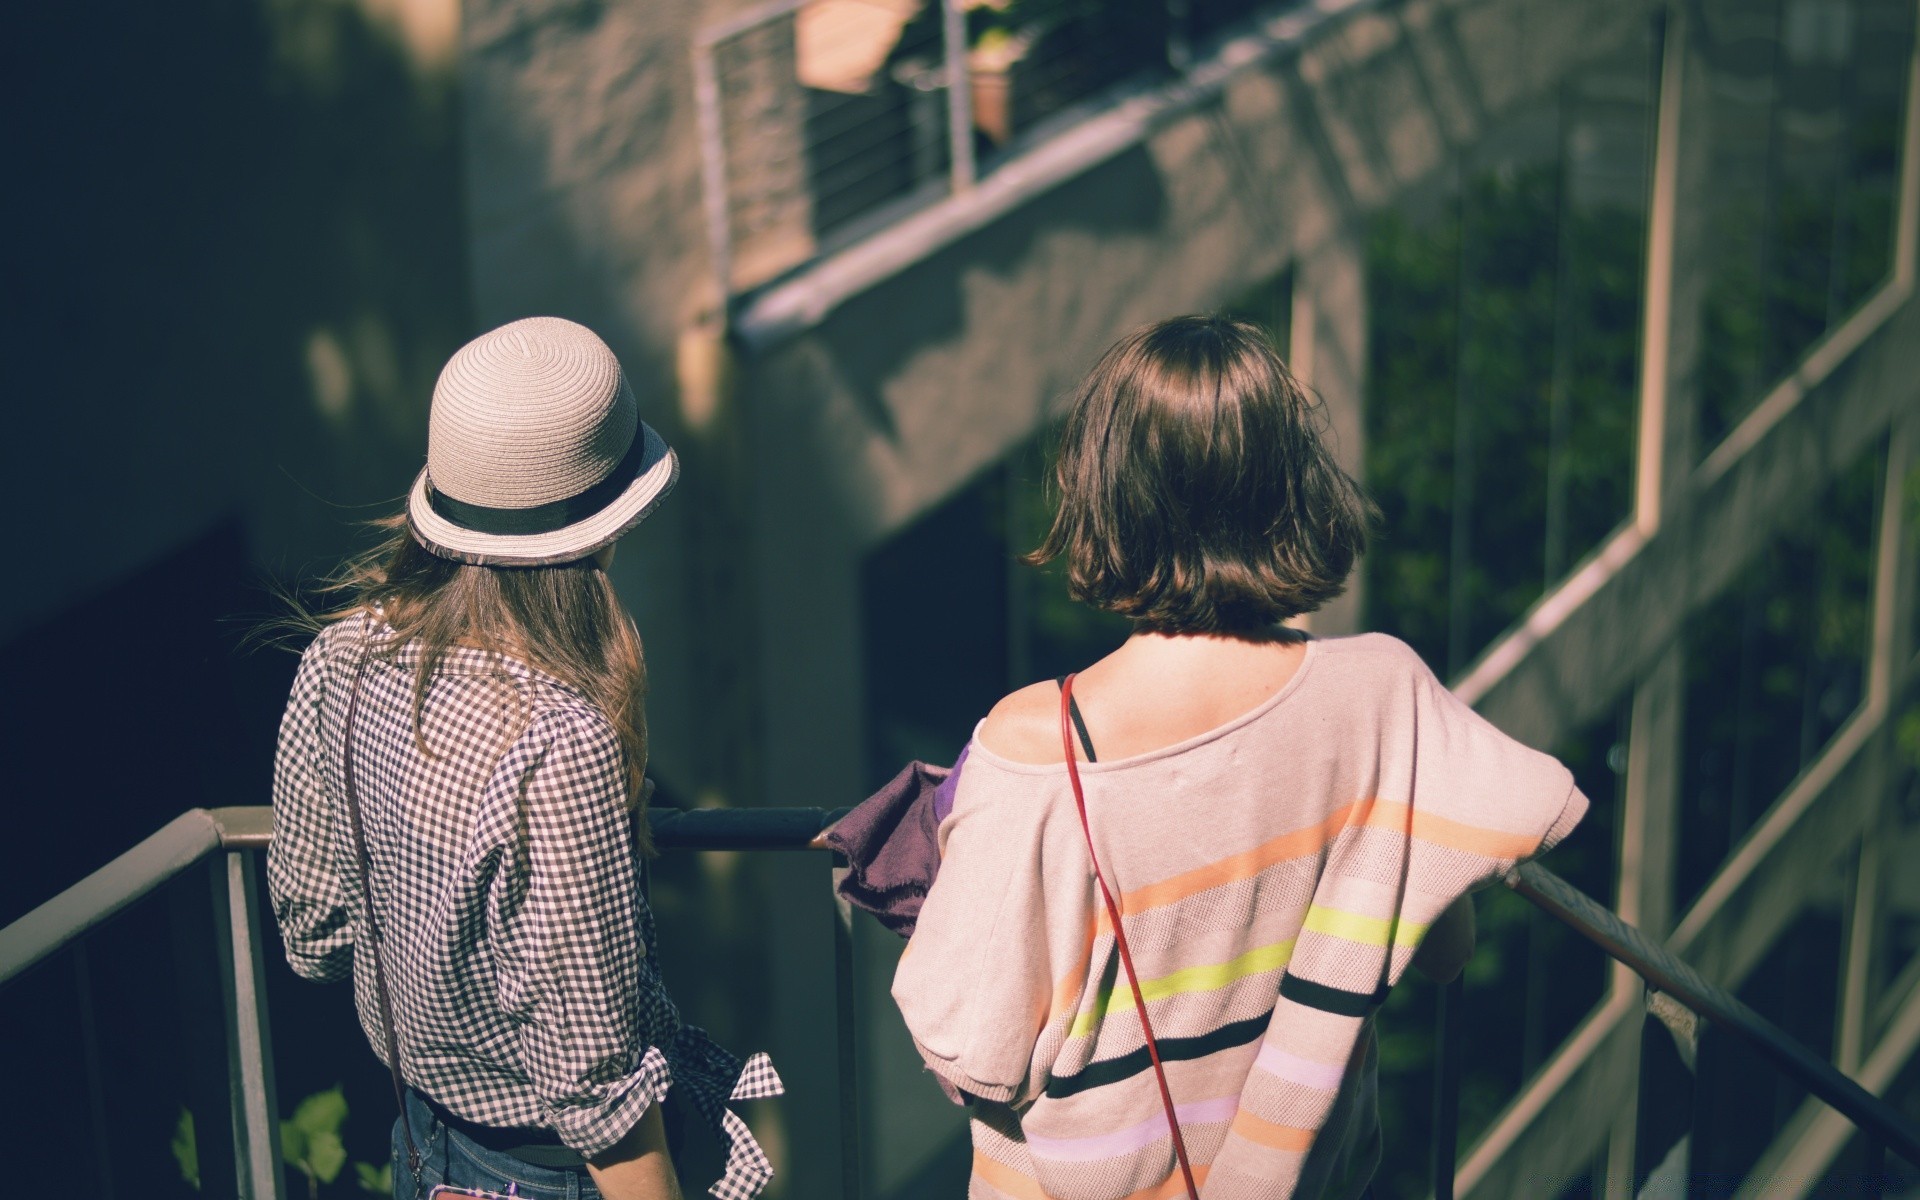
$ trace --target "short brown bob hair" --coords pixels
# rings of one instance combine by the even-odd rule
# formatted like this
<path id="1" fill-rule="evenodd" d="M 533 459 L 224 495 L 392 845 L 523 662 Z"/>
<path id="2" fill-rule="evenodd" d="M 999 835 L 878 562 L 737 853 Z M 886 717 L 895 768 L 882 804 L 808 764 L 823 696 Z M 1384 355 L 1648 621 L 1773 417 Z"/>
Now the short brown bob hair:
<path id="1" fill-rule="evenodd" d="M 1223 316 L 1181 316 L 1133 333 L 1108 350 L 1081 385 L 1064 422 L 1055 473 L 1060 502 L 1051 529 L 1027 561 L 1036 564 L 1063 557 L 1074 598 L 1131 618 L 1143 629 L 1171 633 L 1247 633 L 1313 610 L 1342 591 L 1375 512 L 1357 483 L 1337 465 L 1323 441 L 1324 410 L 1293 377 L 1258 326 Z"/>

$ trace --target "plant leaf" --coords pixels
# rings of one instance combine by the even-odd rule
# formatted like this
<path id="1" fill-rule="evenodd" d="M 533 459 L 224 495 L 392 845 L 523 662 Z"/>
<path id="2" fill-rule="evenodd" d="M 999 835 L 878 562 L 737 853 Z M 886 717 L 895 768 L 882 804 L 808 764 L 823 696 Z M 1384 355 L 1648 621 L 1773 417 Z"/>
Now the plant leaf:
<path id="1" fill-rule="evenodd" d="M 354 1164 L 360 1190 L 377 1195 L 391 1196 L 393 1192 L 393 1168 L 391 1162 L 377 1167 L 369 1163 L 357 1162 Z"/>
<path id="2" fill-rule="evenodd" d="M 347 1158 L 345 1148 L 338 1134 L 330 1131 L 309 1134 L 307 1159 L 313 1175 L 323 1183 L 332 1183 L 344 1168 Z"/>
<path id="3" fill-rule="evenodd" d="M 315 1134 L 328 1133 L 338 1136 L 348 1113 L 347 1105 L 340 1087 L 336 1084 L 334 1088 L 307 1096 L 298 1105 L 290 1120 L 310 1137 Z"/>
<path id="4" fill-rule="evenodd" d="M 307 1140 L 305 1134 L 294 1122 L 283 1120 L 280 1124 L 281 1151 L 284 1161 L 291 1165 L 304 1167 L 307 1154 Z"/>
<path id="5" fill-rule="evenodd" d="M 182 1105 L 171 1142 L 171 1150 L 181 1172 L 183 1180 L 197 1191 L 201 1189 L 201 1182 L 197 1156 L 197 1139 L 192 1111 Z"/>

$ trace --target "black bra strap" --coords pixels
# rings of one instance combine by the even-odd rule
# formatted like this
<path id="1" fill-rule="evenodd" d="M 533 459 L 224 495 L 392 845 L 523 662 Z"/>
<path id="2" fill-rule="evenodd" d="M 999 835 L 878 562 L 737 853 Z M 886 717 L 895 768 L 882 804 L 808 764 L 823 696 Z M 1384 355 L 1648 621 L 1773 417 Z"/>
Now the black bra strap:
<path id="1" fill-rule="evenodd" d="M 1076 697 L 1068 696 L 1070 715 L 1088 762 L 1093 764 L 1098 761 Z M 1056 683 L 1062 686 L 1064 691 L 1065 676 L 1056 677 Z"/>

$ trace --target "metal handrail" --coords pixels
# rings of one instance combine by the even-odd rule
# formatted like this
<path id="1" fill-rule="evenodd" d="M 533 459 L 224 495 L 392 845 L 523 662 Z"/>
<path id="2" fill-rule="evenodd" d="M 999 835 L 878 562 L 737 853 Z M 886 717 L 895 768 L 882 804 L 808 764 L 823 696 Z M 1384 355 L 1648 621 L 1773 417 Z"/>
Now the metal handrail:
<path id="1" fill-rule="evenodd" d="M 1612 958 L 1634 970 L 1652 990 L 1673 998 L 1714 1024 L 1737 1033 L 1787 1075 L 1909 1162 L 1920 1164 L 1920 1131 L 1900 1112 L 1747 1006 L 1731 993 L 1705 979 L 1689 965 L 1552 872 L 1532 862 L 1519 867 L 1508 883 L 1514 892 L 1597 945 Z"/>
<path id="2" fill-rule="evenodd" d="M 243 1196 L 278 1196 L 277 1164 L 273 1162 L 271 1058 L 259 974 L 259 936 L 251 915 L 252 853 L 269 847 L 272 811 L 264 806 L 190 810 L 104 866 L 0 931 L 0 987 L 217 851 L 227 853 L 231 990 L 228 1016 L 235 1035 L 234 1071 L 248 1084 L 233 1097 L 238 1140 L 266 1139 L 258 1145 L 237 1147 Z M 1506 881 L 1513 891 L 1636 972 L 1652 990 L 1676 1000 L 1708 1021 L 1737 1033 L 1790 1077 L 1846 1117 L 1876 1143 L 1920 1164 L 1920 1131 L 1898 1111 L 1642 933 L 1550 871 L 1532 862 L 1518 867 Z M 662 849 L 708 851 L 828 851 L 824 835 L 847 809 L 787 808 L 685 810 L 658 806 L 647 813 L 655 846 Z M 850 964 L 849 913 L 841 904 L 835 957 L 843 973 Z M 1436 1193 L 1451 1195 L 1451 1172 L 1436 1153 Z M 846 1147 L 850 1159 L 855 1149 L 850 1131 Z"/>
<path id="3" fill-rule="evenodd" d="M 271 839 L 271 808 L 256 806 L 191 809 L 70 887 L 0 930 L 0 987 L 217 851 L 265 851 Z M 827 850 L 821 836 L 847 809 L 789 808 L 740 810 L 720 809 L 685 810 L 662 806 L 649 809 L 649 824 L 656 847 L 679 850 Z"/>

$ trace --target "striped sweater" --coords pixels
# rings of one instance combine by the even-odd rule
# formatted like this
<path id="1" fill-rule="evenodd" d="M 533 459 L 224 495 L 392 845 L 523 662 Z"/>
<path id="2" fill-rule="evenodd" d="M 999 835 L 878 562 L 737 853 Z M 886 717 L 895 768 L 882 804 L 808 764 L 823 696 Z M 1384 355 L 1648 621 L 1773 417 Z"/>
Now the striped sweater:
<path id="1" fill-rule="evenodd" d="M 1452 695 L 1403 642 L 1375 634 L 1312 642 L 1289 684 L 1254 710 L 1214 730 L 1147 754 L 1080 767 L 1096 844 L 1117 898 L 1195 1172 L 1208 1199 L 1359 1196 L 1378 1161 L 1373 1016 L 1431 925 L 1453 901 L 1559 841 L 1588 807 L 1563 765 L 1506 737 Z M 892 992 L 929 1068 L 972 1097 L 975 1200 L 1143 1200 L 1184 1194 L 1138 1018 L 1093 881 L 1064 766 L 1010 762 L 974 738 L 952 812 L 939 828 L 942 864 L 896 975 Z"/>

